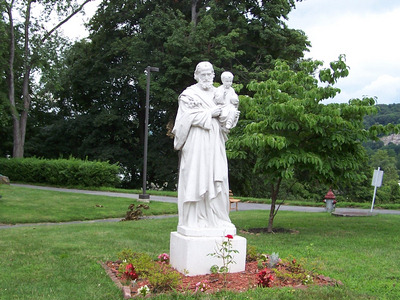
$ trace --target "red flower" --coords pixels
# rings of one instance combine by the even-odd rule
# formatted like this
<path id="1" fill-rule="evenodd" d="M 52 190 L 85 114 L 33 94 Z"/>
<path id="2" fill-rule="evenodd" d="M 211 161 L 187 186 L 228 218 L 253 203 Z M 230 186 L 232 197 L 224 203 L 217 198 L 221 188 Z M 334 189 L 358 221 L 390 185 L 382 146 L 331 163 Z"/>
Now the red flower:
<path id="1" fill-rule="evenodd" d="M 225 237 L 229 239 L 233 239 L 233 236 L 229 234 L 225 236 Z"/>
<path id="2" fill-rule="evenodd" d="M 134 280 L 138 278 L 138 275 L 136 274 L 134 266 L 131 263 L 127 265 L 125 269 L 126 271 L 124 273 L 129 279 Z"/>
<path id="3" fill-rule="evenodd" d="M 258 286 L 265 287 L 272 287 L 274 279 L 274 277 L 267 268 L 265 268 L 258 273 Z"/>

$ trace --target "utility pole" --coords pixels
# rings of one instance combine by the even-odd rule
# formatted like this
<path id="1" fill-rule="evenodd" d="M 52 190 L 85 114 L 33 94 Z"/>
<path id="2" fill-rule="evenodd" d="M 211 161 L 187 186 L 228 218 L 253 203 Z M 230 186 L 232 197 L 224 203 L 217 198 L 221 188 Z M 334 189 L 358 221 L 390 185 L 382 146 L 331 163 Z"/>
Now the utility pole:
<path id="1" fill-rule="evenodd" d="M 144 149 L 143 170 L 143 184 L 142 189 L 143 193 L 139 195 L 139 201 L 145 202 L 149 202 L 150 198 L 150 195 L 146 194 L 147 172 L 147 164 L 148 142 L 148 134 L 149 112 L 149 105 L 150 83 L 150 74 L 153 70 L 153 72 L 158 72 L 160 68 L 147 66 L 146 70 L 147 76 L 146 96 L 145 113 L 144 137 Z"/>

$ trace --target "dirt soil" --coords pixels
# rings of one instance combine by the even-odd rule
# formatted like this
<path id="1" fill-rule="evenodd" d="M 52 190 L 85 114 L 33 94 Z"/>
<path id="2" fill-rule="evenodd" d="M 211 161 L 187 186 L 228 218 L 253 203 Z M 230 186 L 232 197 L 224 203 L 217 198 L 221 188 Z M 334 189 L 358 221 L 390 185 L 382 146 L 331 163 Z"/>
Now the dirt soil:
<path id="1" fill-rule="evenodd" d="M 228 273 L 226 276 L 226 282 L 224 282 L 223 274 L 213 274 L 193 276 L 186 276 L 182 274 L 182 280 L 180 285 L 177 290 L 184 292 L 196 292 L 196 284 L 207 281 L 207 293 L 212 293 L 221 290 L 229 290 L 238 292 L 242 292 L 257 287 L 259 270 L 257 262 L 248 262 L 246 265 L 245 271 L 236 273 Z M 322 275 L 317 275 L 313 277 L 312 283 L 307 284 L 294 280 L 289 279 L 281 280 L 276 275 L 270 287 L 282 287 L 305 288 L 310 285 L 321 285 L 319 286 L 329 285 L 333 286 L 342 284 L 341 282 Z M 127 284 L 119 277 L 118 272 L 119 262 L 108 261 L 105 265 L 110 269 L 109 275 L 118 281 L 122 286 Z M 149 285 L 149 282 L 145 279 L 140 279 L 135 286 L 130 286 L 131 295 L 134 296 L 139 288 L 145 285 Z M 111 276 L 112 273 L 115 276 Z"/>

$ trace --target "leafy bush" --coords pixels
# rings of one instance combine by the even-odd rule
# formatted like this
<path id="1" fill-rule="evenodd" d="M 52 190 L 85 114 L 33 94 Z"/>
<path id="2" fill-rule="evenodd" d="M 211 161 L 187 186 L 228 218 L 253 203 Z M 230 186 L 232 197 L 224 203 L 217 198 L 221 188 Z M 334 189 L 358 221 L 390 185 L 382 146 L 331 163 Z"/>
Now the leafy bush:
<path id="1" fill-rule="evenodd" d="M 247 244 L 246 261 L 248 262 L 257 261 L 258 257 L 257 248 L 255 246 Z"/>
<path id="2" fill-rule="evenodd" d="M 129 249 L 125 249 L 119 253 L 118 256 L 121 261 L 123 261 L 120 268 L 120 272 L 122 273 L 127 265 L 132 264 L 135 268 L 136 272 L 139 276 L 146 277 L 151 269 L 152 269 L 154 262 L 154 260 L 148 254 L 144 253 L 138 253 L 133 251 Z"/>
<path id="3" fill-rule="evenodd" d="M 169 290 L 174 289 L 179 285 L 181 278 L 180 274 L 175 270 L 168 264 L 159 263 L 155 262 L 147 277 L 148 280 L 153 289 L 153 292 L 161 292 Z"/>
<path id="4" fill-rule="evenodd" d="M 124 249 L 117 255 L 122 262 L 119 268 L 120 275 L 124 275 L 128 267 L 129 270 L 133 269 L 140 278 L 147 278 L 151 286 L 152 292 L 161 292 L 174 289 L 179 285 L 181 277 L 179 273 L 175 270 L 167 263 L 165 258 L 169 257 L 165 252 L 159 256 L 160 262 L 155 261 L 146 253 L 135 252 L 129 249 Z"/>
<path id="5" fill-rule="evenodd" d="M 80 186 L 87 187 L 110 186 L 116 186 L 119 182 L 118 174 L 120 169 L 118 165 L 106 162 L 82 160 L 72 158 L 66 159 L 51 160 L 36 158 L 14 158 L 10 159 L 0 158 L 0 169 L 2 173 L 9 177 L 11 181 L 15 181 L 29 183 L 37 183 L 64 186 Z"/>

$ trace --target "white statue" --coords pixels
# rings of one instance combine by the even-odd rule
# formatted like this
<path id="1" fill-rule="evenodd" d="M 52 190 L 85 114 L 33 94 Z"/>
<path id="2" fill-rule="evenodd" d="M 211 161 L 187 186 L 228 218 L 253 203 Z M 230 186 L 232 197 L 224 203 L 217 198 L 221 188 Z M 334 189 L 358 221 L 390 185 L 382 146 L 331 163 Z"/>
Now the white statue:
<path id="1" fill-rule="evenodd" d="M 238 109 L 239 99 L 237 95 L 232 87 L 233 79 L 234 75 L 230 72 L 222 72 L 221 77 L 222 85 L 216 89 L 214 100 L 217 105 L 221 107 L 221 113 L 219 119 L 224 127 L 228 130 L 236 126 L 238 119 L 239 114 Z"/>
<path id="2" fill-rule="evenodd" d="M 199 229 L 208 228 L 235 228 L 229 217 L 229 201 L 228 168 L 225 147 L 227 135 L 219 119 L 223 109 L 216 104 L 214 100 L 216 89 L 213 85 L 214 71 L 212 64 L 208 62 L 201 62 L 197 65 L 194 76 L 197 83 L 185 89 L 179 97 L 179 107 L 173 131 L 174 137 L 174 148 L 180 151 L 180 164 L 178 190 L 178 203 L 179 219 L 178 232 L 180 226 Z"/>

